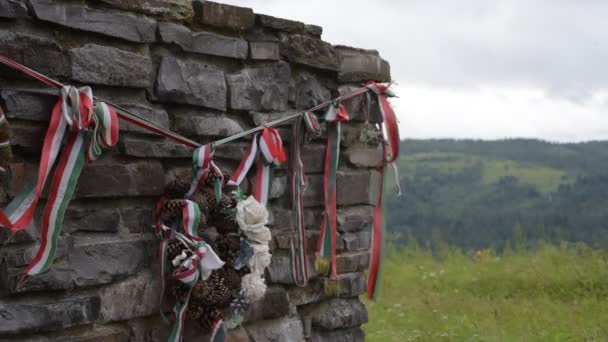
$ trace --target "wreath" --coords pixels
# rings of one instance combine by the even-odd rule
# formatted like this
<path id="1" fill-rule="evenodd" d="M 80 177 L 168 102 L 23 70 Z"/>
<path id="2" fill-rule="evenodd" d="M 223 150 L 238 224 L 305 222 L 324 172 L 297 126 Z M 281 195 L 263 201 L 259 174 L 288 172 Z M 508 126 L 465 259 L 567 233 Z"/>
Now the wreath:
<path id="1" fill-rule="evenodd" d="M 248 197 L 238 188 L 230 190 L 225 181 L 229 177 L 212 172 L 206 178 L 202 187 L 190 195 L 189 200 L 183 200 L 191 187 L 189 180 L 178 179 L 171 182 L 166 186 L 164 199 L 159 209 L 159 220 L 165 228 L 169 227 L 172 237 L 166 240 L 165 262 L 168 267 L 167 274 L 172 273 L 165 284 L 169 299 L 176 303 L 176 307 L 186 305 L 187 318 L 197 323 L 203 330 L 216 331 L 218 323 L 222 323 L 228 328 L 234 328 L 240 324 L 249 304 L 262 298 L 267 288 L 263 278 L 264 270 L 270 263 L 269 242 L 271 238 L 270 230 L 267 226 L 269 213 L 267 209 L 252 196 Z M 193 266 L 189 262 L 196 255 L 197 237 L 205 244 L 202 260 L 208 260 L 210 273 L 201 275 L 194 283 L 188 283 L 176 276 L 183 268 Z M 180 233 L 175 228 L 183 224 L 187 206 L 193 203 L 198 207 L 196 231 Z"/>

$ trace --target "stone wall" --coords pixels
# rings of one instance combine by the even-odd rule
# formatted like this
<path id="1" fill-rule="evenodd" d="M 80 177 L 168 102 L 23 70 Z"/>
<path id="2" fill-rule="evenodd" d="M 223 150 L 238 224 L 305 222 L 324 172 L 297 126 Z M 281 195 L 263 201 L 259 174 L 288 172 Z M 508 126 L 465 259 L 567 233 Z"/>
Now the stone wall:
<path id="1" fill-rule="evenodd" d="M 100 0 L 94 1 L 0 0 L 0 53 L 34 69 L 71 85 L 90 85 L 95 95 L 112 101 L 156 123 L 204 143 L 236 133 L 298 109 L 305 109 L 357 87 L 367 80 L 389 81 L 389 65 L 375 51 L 333 46 L 321 40 L 321 27 L 255 13 L 249 9 L 202 1 L 168 0 Z M 15 290 L 16 282 L 36 251 L 39 222 L 10 238 L 5 228 L 0 233 L 0 285 L 0 340 L 155 341 L 164 339 L 169 329 L 159 318 L 156 242 L 151 229 L 153 205 L 168 180 L 189 173 L 191 150 L 122 122 L 119 146 L 106 152 L 102 159 L 86 167 L 66 215 L 57 258 L 49 272 L 29 280 L 21 289 Z M 344 128 L 343 149 L 338 178 L 339 225 L 338 266 L 343 293 L 339 298 L 324 297 L 320 279 L 313 272 L 309 288 L 295 288 L 289 270 L 288 235 L 292 225 L 289 211 L 286 166 L 280 167 L 272 187 L 272 263 L 265 275 L 270 285 L 266 297 L 251 308 L 244 329 L 233 332 L 233 336 L 248 336 L 255 341 L 356 341 L 365 338 L 360 326 L 368 320 L 366 310 L 358 298 L 366 289 L 364 273 L 369 258 L 371 211 L 380 175 L 375 171 L 382 154 L 374 147 L 360 145 L 358 137 L 365 120 L 377 120 L 377 113 L 366 114 L 359 97 L 346 103 L 353 120 Z M 13 179 L 8 195 L 14 195 L 35 174 L 42 141 L 56 94 L 40 83 L 1 66 L 0 71 L 0 102 L 10 121 L 15 159 L 11 164 Z M 324 139 L 320 139 L 303 146 L 303 156 L 309 179 L 305 200 L 311 257 L 316 241 L 321 218 Z M 221 167 L 229 171 L 239 162 L 248 143 L 247 139 L 218 147 L 216 157 Z M 190 339 L 199 333 L 191 326 L 187 333 Z M 284 140 L 289 141 L 289 128 L 283 128 Z"/>

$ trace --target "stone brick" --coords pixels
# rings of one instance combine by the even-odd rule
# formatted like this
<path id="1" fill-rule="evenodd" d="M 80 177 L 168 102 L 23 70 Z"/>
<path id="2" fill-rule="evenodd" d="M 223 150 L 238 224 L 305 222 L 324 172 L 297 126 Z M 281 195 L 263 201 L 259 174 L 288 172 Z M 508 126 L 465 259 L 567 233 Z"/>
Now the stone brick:
<path id="1" fill-rule="evenodd" d="M 176 59 L 172 57 L 164 57 L 159 68 L 156 85 L 156 93 L 159 98 L 167 102 L 196 105 L 215 109 L 226 110 L 226 83 L 224 77 L 224 73 L 216 68 L 206 64 L 194 62 L 188 62 Z"/>
<path id="2" fill-rule="evenodd" d="M 371 225 L 373 221 L 373 207 L 369 206 L 353 206 L 355 207 L 339 208 L 337 215 L 338 231 L 343 232 L 357 232 L 365 230 L 370 230 Z"/>
<path id="3" fill-rule="evenodd" d="M 338 250 L 353 251 L 367 250 L 370 248 L 371 236 L 371 231 L 363 231 L 365 232 L 351 233 L 344 233 L 340 234 L 338 239 L 337 246 Z"/>
<path id="4" fill-rule="evenodd" d="M 323 172 L 324 168 L 324 157 L 326 146 L 319 144 L 305 143 L 301 148 L 301 152 L 302 160 L 304 167 L 306 173 L 318 173 Z"/>
<path id="5" fill-rule="evenodd" d="M 184 51 L 231 58 L 240 59 L 246 59 L 248 54 L 248 44 L 244 39 L 231 37 L 203 31 L 197 32 L 191 32 L 187 27 L 172 23 L 160 23 L 158 29 L 160 40 L 165 43 L 173 43 L 178 45 Z"/>
<path id="6" fill-rule="evenodd" d="M 125 103 L 120 106 L 147 120 L 155 124 L 165 128 L 170 128 L 169 121 L 169 117 L 167 113 L 164 109 L 155 108 L 147 104 L 137 103 Z M 131 123 L 121 120 L 119 124 L 120 124 L 120 129 L 121 131 L 142 133 L 147 134 L 155 134 Z"/>
<path id="7" fill-rule="evenodd" d="M 10 141 L 11 145 L 23 148 L 23 152 L 30 154 L 39 154 L 42 149 L 43 141 L 46 134 L 47 128 L 43 126 L 17 125 L 11 123 L 11 132 L 12 136 Z"/>
<path id="8" fill-rule="evenodd" d="M 98 84 L 115 86 L 147 88 L 151 83 L 152 61 L 150 57 L 118 49 L 113 47 L 103 46 L 92 44 L 88 44 L 80 48 L 75 48 L 70 50 L 70 54 L 72 62 L 72 79 L 88 84 Z"/>
<path id="9" fill-rule="evenodd" d="M 131 0 L 127 1 L 121 0 L 99 0 L 108 5 L 121 9 L 145 14 L 158 17 L 164 20 L 187 21 L 191 21 L 193 16 L 192 1 L 188 0 Z"/>
<path id="10" fill-rule="evenodd" d="M 304 32 L 305 28 L 304 23 L 281 18 L 274 17 L 269 15 L 257 14 L 256 19 L 259 25 L 272 29 L 292 33 L 300 33 Z"/>
<path id="11" fill-rule="evenodd" d="M 249 322 L 262 320 L 279 318 L 288 314 L 289 314 L 291 305 L 289 298 L 285 289 L 281 287 L 273 286 L 275 287 L 268 287 L 263 298 L 252 304 L 246 314 L 246 321 Z"/>
<path id="12" fill-rule="evenodd" d="M 216 146 L 214 155 L 216 158 L 220 158 L 234 161 L 238 161 L 240 162 L 242 158 L 250 144 L 245 142 L 230 142 L 232 143 Z"/>
<path id="13" fill-rule="evenodd" d="M 0 96 L 4 102 L 6 110 L 5 113 L 9 119 L 15 118 L 34 121 L 43 121 L 47 122 L 50 120 L 52 109 L 58 99 L 56 92 L 52 91 L 46 91 L 34 89 L 5 89 L 0 92 Z"/>
<path id="14" fill-rule="evenodd" d="M 66 211 L 62 228 L 63 232 L 73 232 L 80 231 L 101 232 L 112 233 L 118 231 L 118 227 L 120 223 L 120 212 L 118 208 L 113 208 L 93 207 L 89 208 L 70 205 Z"/>
<path id="15" fill-rule="evenodd" d="M 153 249 L 148 238 L 139 238 L 109 237 L 105 238 L 93 237 L 78 237 L 75 241 L 73 250 L 69 255 L 70 267 L 72 271 L 72 280 L 77 287 L 105 284 L 137 273 L 149 265 Z"/>
<path id="16" fill-rule="evenodd" d="M 239 31 L 245 31 L 251 29 L 255 24 L 255 15 L 252 9 L 208 1 L 194 0 L 193 5 L 195 16 L 195 21 L 202 24 Z"/>
<path id="17" fill-rule="evenodd" d="M 381 165 L 383 156 L 382 150 L 378 148 L 368 147 L 370 148 L 353 147 L 355 148 L 350 148 L 345 151 L 344 154 L 349 163 L 357 167 L 376 167 Z"/>
<path id="18" fill-rule="evenodd" d="M 337 198 L 338 204 L 343 205 L 368 204 L 376 204 L 378 196 L 378 192 L 380 187 L 380 174 L 376 171 L 338 171 L 337 178 Z"/>
<path id="19" fill-rule="evenodd" d="M 290 229 L 292 226 L 292 214 L 291 210 L 273 206 L 269 206 L 268 209 L 270 213 L 269 222 L 269 226 L 273 227 L 277 230 L 282 231 Z"/>
<path id="20" fill-rule="evenodd" d="M 119 325 L 98 325 L 94 324 L 92 325 L 82 326 L 66 329 L 59 331 L 37 335 L 29 335 L 26 337 L 17 339 L 14 341 L 41 342 L 60 341 L 64 342 L 68 341 L 89 342 L 130 342 L 130 333 L 128 329 Z"/>
<path id="21" fill-rule="evenodd" d="M 289 65 L 283 61 L 257 67 L 250 67 L 243 69 L 238 74 L 231 74 L 227 76 L 227 80 L 230 93 L 230 108 L 238 110 L 263 111 L 282 111 L 287 108 L 289 80 L 291 73 Z"/>
<path id="22" fill-rule="evenodd" d="M 155 42 L 156 21 L 148 18 L 110 12 L 91 9 L 81 5 L 74 4 L 60 3 L 50 0 L 29 0 L 37 19 L 61 25 L 67 27 L 101 34 L 134 42 Z"/>
<path id="23" fill-rule="evenodd" d="M 93 163 L 86 166 L 80 176 L 76 191 L 77 197 L 109 197 L 132 196 L 156 196 L 162 194 L 164 185 L 164 173 L 161 163 L 156 161 L 143 161 L 139 162 L 124 164 L 107 164 Z"/>
<path id="24" fill-rule="evenodd" d="M 26 18 L 29 16 L 27 7 L 24 1 L 20 0 L 2 0 L 0 3 L 0 17 L 5 18 Z"/>
<path id="25" fill-rule="evenodd" d="M 336 260 L 338 273 L 346 273 L 362 271 L 368 267 L 369 263 L 369 254 L 366 250 L 365 252 L 353 252 L 345 253 L 338 255 Z"/>
<path id="26" fill-rule="evenodd" d="M 280 58 L 279 50 L 279 46 L 277 42 L 267 41 L 258 41 L 254 42 L 249 43 L 250 48 L 251 58 L 255 60 L 279 60 Z"/>
<path id="27" fill-rule="evenodd" d="M 321 103 L 332 99 L 329 89 L 320 83 L 317 78 L 309 74 L 300 74 L 296 83 L 296 96 L 295 100 L 296 108 L 301 109 L 309 109 Z"/>
<path id="28" fill-rule="evenodd" d="M 331 330 L 343 328 L 350 328 L 358 326 L 367 322 L 368 318 L 367 312 L 365 306 L 357 298 L 351 299 L 331 299 L 314 308 L 310 314 L 312 319 L 312 325 L 327 330 Z"/>
<path id="29" fill-rule="evenodd" d="M 293 342 L 300 342 L 304 340 L 302 323 L 298 318 L 286 317 L 281 319 L 262 321 L 244 326 L 253 341 L 270 341 Z"/>
<path id="30" fill-rule="evenodd" d="M 303 198 L 305 207 L 318 206 L 324 205 L 323 180 L 323 175 L 307 175 L 307 186 L 303 194 Z M 339 197 L 339 191 L 338 194 Z"/>
<path id="31" fill-rule="evenodd" d="M 272 257 L 271 262 L 269 266 L 266 271 L 268 284 L 269 283 L 286 284 L 291 285 L 295 284 L 292 276 L 290 260 L 289 256 L 287 255 L 275 253 Z M 315 272 L 313 267 L 312 260 L 309 259 L 308 262 L 309 278 L 312 278 L 316 276 L 316 272 Z"/>
<path id="32" fill-rule="evenodd" d="M 100 319 L 105 322 L 112 321 L 119 321 L 151 315 L 159 311 L 158 301 L 160 290 L 157 275 L 151 270 L 146 270 L 138 274 L 125 280 L 102 288 L 99 294 L 101 300 L 100 311 Z"/>
<path id="33" fill-rule="evenodd" d="M 129 156 L 145 158 L 145 157 L 162 158 L 192 158 L 192 148 L 186 146 L 182 144 L 175 143 L 167 139 L 158 141 L 152 141 L 144 139 L 132 137 L 124 137 L 120 139 L 119 147 L 122 153 Z"/>
<path id="34" fill-rule="evenodd" d="M 121 226 L 125 227 L 131 233 L 138 233 L 149 232 L 153 222 L 153 218 L 154 214 L 153 212 L 154 204 L 150 202 L 150 205 L 142 207 L 126 207 L 120 209 L 121 215 Z"/>
<path id="35" fill-rule="evenodd" d="M 13 60 L 48 76 L 54 77 L 58 76 L 63 77 L 70 75 L 69 58 L 55 41 L 45 38 L 23 33 L 4 31 L 0 31 L 0 49 L 3 55 Z M 14 71 L 9 73 L 30 80 L 29 76 L 25 76 Z M 8 70 L 6 66 L 2 70 Z M 48 62 L 53 60 L 53 64 Z"/>
<path id="36" fill-rule="evenodd" d="M 340 290 L 340 297 L 345 298 L 353 297 L 357 297 L 362 294 L 366 292 L 367 281 L 363 273 L 347 273 L 343 274 L 338 275 Z"/>
<path id="37" fill-rule="evenodd" d="M 306 26 L 305 24 L 305 31 L 306 33 L 318 38 L 320 38 L 322 34 L 323 30 L 322 26 L 314 25 L 307 24 Z"/>
<path id="38" fill-rule="evenodd" d="M 218 137 L 234 135 L 245 130 L 241 123 L 236 120 L 224 115 L 208 114 L 199 114 L 188 111 L 184 111 L 182 112 L 176 112 L 172 113 L 174 118 L 174 129 L 180 133 L 186 135 L 211 136 Z"/>
<path id="39" fill-rule="evenodd" d="M 365 95 L 359 95 L 343 101 L 341 102 L 345 107 L 349 113 L 350 121 L 368 121 L 371 123 L 377 123 L 382 122 L 382 116 L 378 104 L 377 98 L 374 94 L 369 97 L 371 101 L 368 106 L 367 100 L 369 96 Z M 338 87 L 339 94 L 343 95 L 348 94 L 360 89 L 360 85 L 342 85 Z"/>
<path id="40" fill-rule="evenodd" d="M 295 34 L 290 36 L 285 35 L 281 37 L 280 50 L 281 54 L 291 62 L 325 70 L 334 71 L 338 71 L 338 56 L 333 47 L 329 44 L 317 38 L 312 37 L 308 35 Z"/>
<path id="41" fill-rule="evenodd" d="M 326 298 L 324 291 L 323 279 L 311 279 L 306 287 L 290 287 L 288 291 L 290 301 L 294 305 L 299 306 L 318 302 Z"/>
<path id="42" fill-rule="evenodd" d="M 364 50 L 341 46 L 335 47 L 339 57 L 339 65 L 338 80 L 341 82 L 356 82 L 361 81 L 365 82 L 371 80 L 381 82 L 388 82 L 391 80 L 389 63 L 380 57 L 377 51 L 373 50 Z"/>
<path id="43" fill-rule="evenodd" d="M 34 333 L 58 330 L 79 324 L 90 323 L 94 321 L 98 318 L 100 305 L 99 297 L 95 296 L 86 296 L 68 299 L 37 304 L 21 303 L 0 303 L 0 335 L 10 335 L 24 333 Z"/>
<path id="44" fill-rule="evenodd" d="M 311 335 L 310 342 L 364 342 L 365 338 L 365 334 L 363 330 L 359 327 L 344 329 L 340 329 L 332 331 L 320 331 L 314 330 Z"/>

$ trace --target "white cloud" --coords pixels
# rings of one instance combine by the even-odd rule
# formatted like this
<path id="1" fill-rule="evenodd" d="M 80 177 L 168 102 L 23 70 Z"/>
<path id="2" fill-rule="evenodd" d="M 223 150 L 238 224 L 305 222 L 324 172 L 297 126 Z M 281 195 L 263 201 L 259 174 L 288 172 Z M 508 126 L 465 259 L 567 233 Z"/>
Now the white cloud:
<path id="1" fill-rule="evenodd" d="M 400 82 L 401 96 L 395 103 L 401 120 L 404 137 L 443 137 L 478 138 L 533 137 L 559 141 L 608 139 L 608 68 L 604 65 L 608 59 L 608 2 L 599 0 L 568 1 L 564 0 L 464 0 L 344 1 L 233 0 L 226 2 L 254 8 L 256 12 L 317 24 L 324 28 L 323 38 L 332 43 L 377 49 L 391 64 L 393 78 Z"/>

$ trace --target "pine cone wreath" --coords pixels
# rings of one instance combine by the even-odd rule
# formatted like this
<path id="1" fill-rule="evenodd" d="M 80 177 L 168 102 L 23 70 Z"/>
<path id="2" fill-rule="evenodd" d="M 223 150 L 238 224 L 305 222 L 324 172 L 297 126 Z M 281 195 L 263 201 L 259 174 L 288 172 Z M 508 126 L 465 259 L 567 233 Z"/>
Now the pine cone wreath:
<path id="1" fill-rule="evenodd" d="M 165 202 L 162 208 L 161 213 L 161 220 L 164 222 L 168 222 L 172 221 L 176 219 L 182 215 L 184 205 L 184 201 L 179 199 L 174 199 Z"/>
<path id="2" fill-rule="evenodd" d="M 214 270 L 207 280 L 197 282 L 192 291 L 192 301 L 200 302 L 203 305 L 213 306 L 212 305 L 221 307 L 227 304 L 231 299 L 231 292 L 226 283 L 225 274 L 219 270 Z"/>
<path id="3" fill-rule="evenodd" d="M 240 243 L 240 236 L 221 236 L 216 240 L 216 244 L 218 252 L 218 256 L 228 265 L 232 267 L 236 259 Z"/>
<path id="4" fill-rule="evenodd" d="M 165 186 L 165 194 L 171 199 L 182 199 L 189 190 L 190 186 L 190 182 L 185 179 L 175 179 Z"/>
<path id="5" fill-rule="evenodd" d="M 218 307 L 209 307 L 202 311 L 197 322 L 201 327 L 203 329 L 211 331 L 214 326 L 215 322 L 223 318 L 223 314 L 222 310 Z"/>

